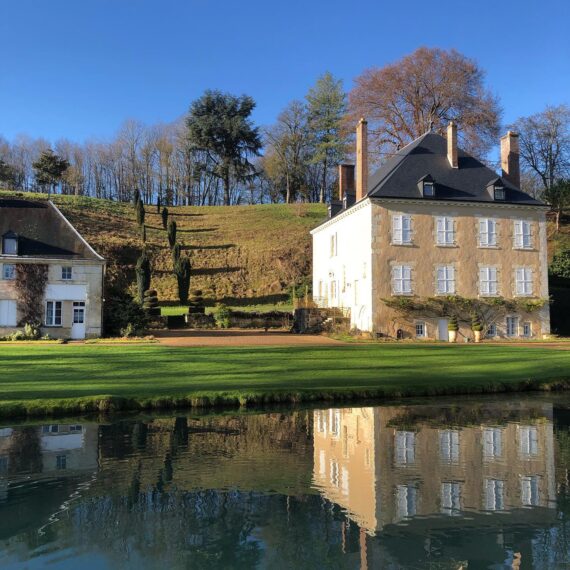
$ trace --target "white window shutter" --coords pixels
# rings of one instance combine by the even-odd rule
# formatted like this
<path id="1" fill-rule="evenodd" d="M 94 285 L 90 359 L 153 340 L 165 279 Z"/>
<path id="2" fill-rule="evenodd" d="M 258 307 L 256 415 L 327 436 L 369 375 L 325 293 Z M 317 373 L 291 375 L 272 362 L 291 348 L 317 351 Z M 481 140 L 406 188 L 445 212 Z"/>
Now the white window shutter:
<path id="1" fill-rule="evenodd" d="M 393 233 L 392 239 L 394 243 L 402 243 L 402 216 L 396 215 L 392 217 Z"/>
<path id="2" fill-rule="evenodd" d="M 489 241 L 488 230 L 488 221 L 486 220 L 481 220 L 479 223 L 480 245 L 484 246 L 488 245 Z"/>
<path id="3" fill-rule="evenodd" d="M 402 271 L 400 270 L 402 270 L 401 266 L 394 266 L 392 270 L 393 289 L 395 293 L 401 293 L 401 282 L 402 274 L 401 276 Z"/>
<path id="4" fill-rule="evenodd" d="M 480 286 L 480 293 L 485 294 L 483 293 L 488 293 L 487 280 L 487 268 L 481 268 L 479 272 Z"/>
<path id="5" fill-rule="evenodd" d="M 522 221 L 518 220 L 517 219 L 514 223 L 514 235 L 515 247 L 519 248 L 523 246 L 523 236 Z"/>
<path id="6" fill-rule="evenodd" d="M 407 243 L 411 242 L 411 217 L 409 216 L 402 216 L 401 221 L 402 219 L 402 241 L 403 243 Z"/>
<path id="7" fill-rule="evenodd" d="M 448 278 L 448 293 L 453 294 L 455 293 L 455 268 L 452 266 L 448 266 L 447 270 L 448 274 L 447 276 Z"/>

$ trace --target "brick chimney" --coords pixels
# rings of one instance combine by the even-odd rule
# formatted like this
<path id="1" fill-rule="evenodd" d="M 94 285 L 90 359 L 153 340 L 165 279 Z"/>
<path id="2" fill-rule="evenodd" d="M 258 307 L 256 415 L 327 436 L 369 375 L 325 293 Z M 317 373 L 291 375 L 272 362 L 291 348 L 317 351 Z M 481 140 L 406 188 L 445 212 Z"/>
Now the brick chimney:
<path id="1" fill-rule="evenodd" d="M 339 164 L 339 200 L 343 200 L 344 195 L 348 193 L 354 194 L 355 190 L 355 166 L 351 164 Z"/>
<path id="2" fill-rule="evenodd" d="M 457 139 L 457 128 L 456 124 L 452 121 L 450 121 L 447 128 L 447 157 L 450 164 L 452 168 L 458 168 L 458 162 Z"/>
<path id="3" fill-rule="evenodd" d="M 363 118 L 361 118 L 357 126 L 356 133 L 356 201 L 363 199 L 366 195 L 368 191 L 368 140 L 367 121 Z"/>
<path id="4" fill-rule="evenodd" d="M 508 131 L 500 140 L 501 159 L 502 177 L 518 188 L 520 188 L 520 179 L 519 136 L 516 132 Z"/>

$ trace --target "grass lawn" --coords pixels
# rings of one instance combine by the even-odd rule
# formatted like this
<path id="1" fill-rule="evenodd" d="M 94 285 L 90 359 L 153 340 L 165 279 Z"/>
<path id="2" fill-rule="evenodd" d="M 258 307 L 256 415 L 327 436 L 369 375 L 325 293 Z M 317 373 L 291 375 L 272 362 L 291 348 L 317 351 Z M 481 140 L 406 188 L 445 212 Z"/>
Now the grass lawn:
<path id="1" fill-rule="evenodd" d="M 0 345 L 0 415 L 59 413 L 127 408 L 256 403 L 321 399 L 340 399 L 491 392 L 543 388 L 548 384 L 570 380 L 570 351 L 506 346 L 392 345 L 363 345 L 319 347 L 239 347 L 183 348 L 154 345 L 109 346 L 99 345 Z"/>

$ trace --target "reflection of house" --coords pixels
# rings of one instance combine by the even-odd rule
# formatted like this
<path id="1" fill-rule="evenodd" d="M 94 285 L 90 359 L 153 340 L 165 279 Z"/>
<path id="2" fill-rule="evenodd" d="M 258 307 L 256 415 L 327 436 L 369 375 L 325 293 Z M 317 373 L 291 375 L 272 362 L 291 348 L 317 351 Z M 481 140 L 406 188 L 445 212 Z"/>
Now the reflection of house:
<path id="1" fill-rule="evenodd" d="M 60 475 L 73 475 L 85 470 L 92 470 L 97 468 L 98 462 L 98 426 L 94 424 L 75 424 L 71 425 L 57 424 L 50 424 L 37 427 L 28 427 L 0 428 L 0 478 L 8 476 L 13 480 L 19 476 L 33 474 L 35 479 L 39 475 L 46 475 L 53 476 L 55 471 Z"/>
<path id="2" fill-rule="evenodd" d="M 523 409 L 518 417 L 504 415 L 498 407 L 496 416 L 506 418 L 502 424 L 484 423 L 467 427 L 434 427 L 433 423 L 413 418 L 414 408 L 366 408 L 319 411 L 314 412 L 314 480 L 328 499 L 342 506 L 359 525 L 372 532 L 403 521 L 421 523 L 415 517 L 438 516 L 442 522 L 429 521 L 430 526 L 453 524 L 449 517 L 461 517 L 468 511 L 471 518 L 480 513 L 517 511 L 518 517 L 537 516 L 537 510 L 527 510 L 532 507 L 552 508 L 555 498 L 553 433 L 551 405 Z"/>

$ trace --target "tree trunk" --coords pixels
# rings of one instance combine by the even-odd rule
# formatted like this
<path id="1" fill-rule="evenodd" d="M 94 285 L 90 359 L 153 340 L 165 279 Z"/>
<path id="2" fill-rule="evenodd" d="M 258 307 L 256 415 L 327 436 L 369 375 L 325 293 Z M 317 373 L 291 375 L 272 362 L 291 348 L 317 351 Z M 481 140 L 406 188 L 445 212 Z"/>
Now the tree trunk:
<path id="1" fill-rule="evenodd" d="M 229 204 L 230 206 L 230 181 L 229 168 L 226 167 L 224 170 L 223 184 L 224 188 L 224 205 L 228 206 Z"/>

